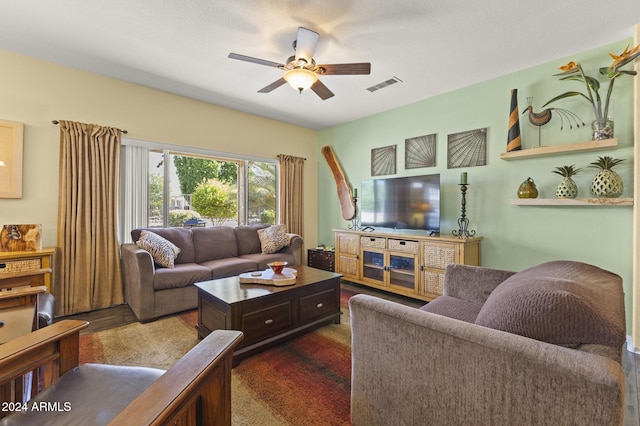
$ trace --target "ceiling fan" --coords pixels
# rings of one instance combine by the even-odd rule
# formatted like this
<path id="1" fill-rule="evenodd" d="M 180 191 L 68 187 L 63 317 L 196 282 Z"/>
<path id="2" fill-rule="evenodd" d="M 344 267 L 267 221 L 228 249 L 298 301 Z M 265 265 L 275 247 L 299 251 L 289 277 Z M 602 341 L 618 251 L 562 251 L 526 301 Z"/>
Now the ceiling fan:
<path id="1" fill-rule="evenodd" d="M 300 92 L 309 88 L 317 94 L 321 99 L 325 100 L 335 95 L 317 78 L 321 75 L 359 75 L 370 74 L 371 64 L 367 63 L 327 64 L 317 65 L 313 56 L 319 37 L 318 33 L 299 26 L 296 40 L 292 43 L 296 54 L 288 58 L 286 64 L 282 64 L 270 61 L 233 53 L 228 54 L 228 58 L 279 68 L 284 71 L 283 77 L 259 90 L 258 93 L 268 93 L 288 82 L 292 87 Z"/>

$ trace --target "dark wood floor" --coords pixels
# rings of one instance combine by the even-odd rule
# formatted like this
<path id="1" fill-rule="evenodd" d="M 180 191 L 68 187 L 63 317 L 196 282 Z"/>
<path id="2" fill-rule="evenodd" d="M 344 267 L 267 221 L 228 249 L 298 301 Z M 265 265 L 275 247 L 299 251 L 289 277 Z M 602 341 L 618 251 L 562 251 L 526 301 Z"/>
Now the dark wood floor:
<path id="1" fill-rule="evenodd" d="M 640 426 L 640 355 L 624 349 L 623 354 L 623 363 L 627 384 L 625 426 Z M 127 305 L 123 305 L 115 307 L 66 317 L 63 319 L 77 319 L 89 321 L 90 325 L 80 333 L 86 334 L 108 329 L 136 322 L 136 317 Z M 351 283 L 343 282 L 341 286 L 363 293 L 370 294 L 410 306 L 418 307 L 424 304 L 423 302 Z"/>

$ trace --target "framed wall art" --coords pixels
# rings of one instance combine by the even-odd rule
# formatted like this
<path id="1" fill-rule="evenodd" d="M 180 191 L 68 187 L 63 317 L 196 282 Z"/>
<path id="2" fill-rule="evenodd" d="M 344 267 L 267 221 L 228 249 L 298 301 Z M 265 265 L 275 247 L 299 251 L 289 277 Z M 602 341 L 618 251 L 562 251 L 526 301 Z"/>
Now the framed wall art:
<path id="1" fill-rule="evenodd" d="M 4 120 L 0 120 L 0 198 L 22 198 L 22 171 L 23 149 L 23 123 Z"/>
<path id="2" fill-rule="evenodd" d="M 38 251 L 42 250 L 41 236 L 42 230 L 42 224 L 17 224 L 15 225 L 3 225 L 0 229 L 0 252 L 25 251 Z"/>
<path id="3" fill-rule="evenodd" d="M 385 147 L 375 148 L 371 150 L 371 175 L 374 176 L 396 174 L 396 149 L 397 145 L 391 145 Z"/>
<path id="4" fill-rule="evenodd" d="M 432 134 L 405 139 L 405 169 L 410 169 L 428 167 L 434 167 L 436 164 L 436 134 Z"/>
<path id="5" fill-rule="evenodd" d="M 447 163 L 448 168 L 472 167 L 486 165 L 486 141 L 487 127 L 448 135 L 447 156 Z"/>

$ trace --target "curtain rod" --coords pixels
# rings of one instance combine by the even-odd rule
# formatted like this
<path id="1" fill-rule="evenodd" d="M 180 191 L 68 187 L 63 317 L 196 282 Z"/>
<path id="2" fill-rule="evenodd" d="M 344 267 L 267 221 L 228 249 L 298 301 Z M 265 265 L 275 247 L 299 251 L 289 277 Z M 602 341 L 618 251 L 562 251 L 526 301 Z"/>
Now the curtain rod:
<path id="1" fill-rule="evenodd" d="M 296 156 L 285 154 L 278 154 L 277 157 L 280 158 L 282 156 L 287 156 L 296 157 Z M 305 161 L 308 160 L 304 157 L 298 157 L 296 158 L 301 158 Z"/>
<path id="2" fill-rule="evenodd" d="M 56 125 L 60 123 L 59 122 L 58 120 L 52 120 L 52 123 Z M 121 132 L 124 134 L 128 134 L 128 131 L 126 130 L 121 129 Z"/>

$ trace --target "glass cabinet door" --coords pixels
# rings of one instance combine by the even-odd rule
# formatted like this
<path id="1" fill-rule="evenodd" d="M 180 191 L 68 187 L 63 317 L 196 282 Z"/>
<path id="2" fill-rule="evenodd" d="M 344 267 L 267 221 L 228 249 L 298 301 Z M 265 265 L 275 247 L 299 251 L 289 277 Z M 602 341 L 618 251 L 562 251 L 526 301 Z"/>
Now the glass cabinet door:
<path id="1" fill-rule="evenodd" d="M 412 255 L 394 253 L 390 253 L 389 258 L 389 285 L 400 287 L 414 291 L 416 287 L 415 283 L 416 281 L 416 257 Z"/>
<path id="2" fill-rule="evenodd" d="M 362 272 L 363 278 L 378 281 L 381 286 L 384 282 L 384 271 L 385 267 L 384 262 L 384 253 L 375 251 L 369 251 L 365 250 L 363 253 L 363 270 Z"/>

